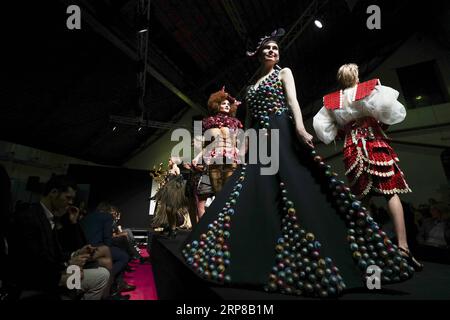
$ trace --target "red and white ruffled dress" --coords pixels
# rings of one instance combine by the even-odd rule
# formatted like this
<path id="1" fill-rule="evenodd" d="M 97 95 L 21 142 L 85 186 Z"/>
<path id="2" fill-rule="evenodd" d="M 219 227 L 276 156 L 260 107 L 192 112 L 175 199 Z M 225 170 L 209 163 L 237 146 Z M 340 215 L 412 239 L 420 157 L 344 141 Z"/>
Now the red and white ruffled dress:
<path id="1" fill-rule="evenodd" d="M 340 130 L 345 131 L 345 141 L 343 151 L 346 174 L 352 191 L 359 199 L 369 194 L 385 195 L 411 192 L 402 172 L 398 165 L 399 158 L 389 143 L 389 139 L 382 129 L 382 125 L 391 125 L 402 122 L 407 114 L 403 105 L 397 101 L 399 93 L 390 87 L 382 86 L 377 78 L 359 84 L 354 87 L 328 94 L 323 99 L 324 105 L 314 117 L 313 125 L 318 138 L 326 144 L 334 140 Z"/>

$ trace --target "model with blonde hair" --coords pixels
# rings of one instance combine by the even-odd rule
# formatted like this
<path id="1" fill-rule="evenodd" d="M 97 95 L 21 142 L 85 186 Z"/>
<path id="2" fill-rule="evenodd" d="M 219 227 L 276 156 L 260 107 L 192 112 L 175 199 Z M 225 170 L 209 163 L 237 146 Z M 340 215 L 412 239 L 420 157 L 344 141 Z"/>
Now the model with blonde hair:
<path id="1" fill-rule="evenodd" d="M 403 209 L 398 194 L 406 193 L 411 191 L 398 164 L 399 160 L 395 152 L 389 143 L 389 139 L 383 131 L 384 127 L 402 122 L 406 116 L 405 107 L 397 100 L 399 92 L 389 87 L 381 85 L 379 78 L 359 83 L 359 70 L 356 64 L 351 63 L 342 65 L 337 72 L 337 80 L 341 90 L 326 95 L 323 99 L 324 105 L 314 117 L 313 124 L 316 133 L 320 140 L 327 144 L 334 140 L 340 130 L 345 135 L 343 152 L 346 175 L 349 181 L 352 192 L 367 204 L 372 196 L 382 196 L 386 198 L 390 214 L 394 223 L 398 246 L 403 255 L 408 259 L 417 271 L 422 269 L 423 265 L 416 260 L 409 251 L 407 240 Z"/>

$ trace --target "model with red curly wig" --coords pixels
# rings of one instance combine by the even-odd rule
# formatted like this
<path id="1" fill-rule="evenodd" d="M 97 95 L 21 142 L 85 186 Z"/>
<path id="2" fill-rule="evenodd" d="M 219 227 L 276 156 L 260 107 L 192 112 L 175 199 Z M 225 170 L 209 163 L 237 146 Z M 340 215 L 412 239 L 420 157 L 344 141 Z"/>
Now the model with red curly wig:
<path id="1" fill-rule="evenodd" d="M 212 142 L 199 153 L 192 162 L 196 165 L 202 157 L 208 168 L 209 175 L 214 192 L 218 193 L 240 163 L 239 158 L 238 139 L 237 141 L 238 130 L 243 128 L 242 123 L 235 116 L 240 102 L 234 98 L 222 88 L 222 89 L 210 95 L 208 102 L 208 108 L 212 115 L 203 119 L 202 124 L 203 133 L 207 133 L 207 135 L 212 137 Z"/>

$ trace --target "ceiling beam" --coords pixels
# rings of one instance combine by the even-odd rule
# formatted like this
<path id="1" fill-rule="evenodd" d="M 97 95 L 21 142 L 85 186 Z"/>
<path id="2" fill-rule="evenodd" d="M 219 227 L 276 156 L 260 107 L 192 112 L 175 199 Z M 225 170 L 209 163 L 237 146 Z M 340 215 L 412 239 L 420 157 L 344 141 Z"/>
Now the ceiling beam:
<path id="1" fill-rule="evenodd" d="M 248 39 L 248 34 L 247 29 L 244 22 L 239 13 L 239 11 L 235 4 L 233 0 L 222 0 L 222 3 L 225 10 L 235 30 L 245 45 Z"/>
<path id="2" fill-rule="evenodd" d="M 314 18 L 317 18 L 318 15 L 323 6 L 325 6 L 329 0 L 313 0 L 310 4 L 303 12 L 299 18 L 294 23 L 280 41 L 280 47 L 286 52 L 289 48 L 296 40 L 307 28 Z"/>
<path id="3" fill-rule="evenodd" d="M 97 20 L 88 10 L 89 6 L 85 0 L 80 1 L 84 8 L 81 12 L 81 18 L 96 32 L 109 41 L 134 61 L 138 63 L 139 59 L 137 49 L 130 44 L 125 42 L 125 40 L 116 35 L 117 31 L 113 32 Z M 166 77 L 153 67 L 150 60 L 148 60 L 147 69 L 148 73 L 183 101 L 190 107 L 202 114 L 206 114 L 206 110 L 184 93 Z M 59 0 L 67 5 L 71 5 L 73 1 L 67 0 Z M 155 58 L 156 52 L 151 51 L 147 59 L 150 57 Z M 177 83 L 183 83 L 188 82 L 183 79 L 178 79 Z M 175 76 L 178 74 L 174 73 L 170 76 Z M 163 58 L 158 60 L 164 60 Z"/>

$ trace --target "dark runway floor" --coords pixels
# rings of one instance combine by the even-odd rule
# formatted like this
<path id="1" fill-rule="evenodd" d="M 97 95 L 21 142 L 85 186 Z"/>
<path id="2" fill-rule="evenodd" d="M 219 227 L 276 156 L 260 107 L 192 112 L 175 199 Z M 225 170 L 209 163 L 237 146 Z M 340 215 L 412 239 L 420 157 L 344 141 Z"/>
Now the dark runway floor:
<path id="1" fill-rule="evenodd" d="M 446 300 L 450 299 L 450 265 L 433 263 L 424 261 L 425 267 L 422 272 L 416 272 L 412 279 L 402 283 L 390 285 L 385 285 L 379 290 L 370 290 L 363 288 L 349 292 L 338 299 L 343 300 Z M 309 298 L 279 294 L 269 293 L 257 290 L 249 290 L 245 288 L 235 288 L 215 286 L 209 287 L 221 298 L 225 300 L 243 300 L 247 299 L 260 300 L 305 300 Z M 180 232 L 175 240 L 157 236 L 153 238 L 167 249 L 167 253 L 177 257 L 181 266 L 194 273 L 184 264 L 180 251 L 180 247 L 187 234 L 186 232 Z M 203 282 L 199 277 L 198 282 Z"/>

